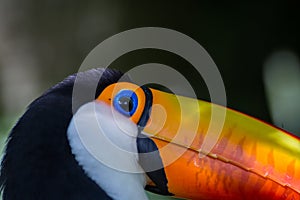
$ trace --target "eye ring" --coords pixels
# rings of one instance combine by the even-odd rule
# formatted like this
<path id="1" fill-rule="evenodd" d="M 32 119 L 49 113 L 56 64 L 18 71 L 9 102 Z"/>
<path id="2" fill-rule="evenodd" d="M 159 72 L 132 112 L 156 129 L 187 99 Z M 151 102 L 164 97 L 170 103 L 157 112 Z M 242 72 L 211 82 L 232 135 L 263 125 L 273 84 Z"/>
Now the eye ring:
<path id="1" fill-rule="evenodd" d="M 135 112 L 138 106 L 138 100 L 137 96 L 135 92 L 131 90 L 120 90 L 116 95 L 113 100 L 113 105 L 117 111 L 124 115 L 128 117 L 131 117 Z"/>

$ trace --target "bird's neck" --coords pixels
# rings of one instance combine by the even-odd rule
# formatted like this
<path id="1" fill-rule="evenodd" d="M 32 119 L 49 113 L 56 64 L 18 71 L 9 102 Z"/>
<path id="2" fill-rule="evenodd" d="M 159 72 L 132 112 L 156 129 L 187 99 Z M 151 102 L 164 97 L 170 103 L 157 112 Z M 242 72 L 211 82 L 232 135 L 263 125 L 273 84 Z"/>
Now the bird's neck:
<path id="1" fill-rule="evenodd" d="M 68 129 L 68 137 L 71 148 L 76 160 L 88 176 L 98 184 L 108 195 L 114 199 L 147 199 L 144 189 L 145 183 L 145 176 L 143 171 L 138 164 L 138 158 L 136 142 L 136 138 L 129 134 L 124 133 L 125 129 L 129 132 L 136 132 L 138 127 L 122 116 L 111 115 L 110 108 L 102 104 L 91 102 L 81 107 L 72 119 Z M 116 125 L 116 119 L 120 123 Z"/>

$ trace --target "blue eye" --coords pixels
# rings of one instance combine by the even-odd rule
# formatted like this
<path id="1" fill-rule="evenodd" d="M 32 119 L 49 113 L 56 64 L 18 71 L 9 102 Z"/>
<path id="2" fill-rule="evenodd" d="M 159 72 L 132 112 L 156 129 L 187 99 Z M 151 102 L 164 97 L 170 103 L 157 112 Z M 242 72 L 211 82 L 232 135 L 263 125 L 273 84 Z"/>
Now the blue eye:
<path id="1" fill-rule="evenodd" d="M 137 96 L 133 91 L 129 90 L 122 90 L 114 97 L 113 102 L 113 104 L 116 110 L 120 112 L 122 114 L 129 117 L 130 116 L 132 116 L 135 112 L 137 108 L 138 104 L 138 100 Z"/>

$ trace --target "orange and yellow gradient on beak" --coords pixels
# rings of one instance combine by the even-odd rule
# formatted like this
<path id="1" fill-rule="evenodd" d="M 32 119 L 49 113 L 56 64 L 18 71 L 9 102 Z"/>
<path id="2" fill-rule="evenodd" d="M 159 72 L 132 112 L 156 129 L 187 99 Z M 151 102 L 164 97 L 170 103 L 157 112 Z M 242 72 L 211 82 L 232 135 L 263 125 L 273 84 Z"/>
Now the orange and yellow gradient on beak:
<path id="1" fill-rule="evenodd" d="M 300 139 L 260 121 L 230 109 L 203 101 L 174 95 L 150 88 L 153 96 L 153 103 L 150 118 L 143 132 L 151 137 L 158 147 L 163 161 L 168 182 L 169 191 L 179 197 L 194 199 L 300 199 Z M 142 91 L 138 91 L 138 86 L 129 86 L 136 91 L 138 97 L 143 96 Z M 136 115 L 131 118 L 136 122 Z M 113 92 L 108 95 L 114 96 Z"/>

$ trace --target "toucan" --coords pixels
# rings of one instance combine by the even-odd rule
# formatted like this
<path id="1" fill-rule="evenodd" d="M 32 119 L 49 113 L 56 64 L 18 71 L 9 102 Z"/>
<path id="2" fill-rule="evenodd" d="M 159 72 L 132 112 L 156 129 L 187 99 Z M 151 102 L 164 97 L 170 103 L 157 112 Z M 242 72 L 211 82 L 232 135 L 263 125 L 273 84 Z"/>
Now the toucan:
<path id="1" fill-rule="evenodd" d="M 4 200 L 46 200 L 59 199 L 64 200 L 89 199 L 147 199 L 146 190 L 168 198 L 178 197 L 188 199 L 300 199 L 300 139 L 280 129 L 233 110 L 207 102 L 164 92 L 145 85 L 137 85 L 119 70 L 97 68 L 71 75 L 48 90 L 30 104 L 25 112 L 10 132 L 1 165 L 0 184 Z M 221 132 L 215 137 L 210 137 L 208 129 L 212 119 L 212 109 L 227 113 Z M 210 144 L 208 149 L 206 143 Z"/>

